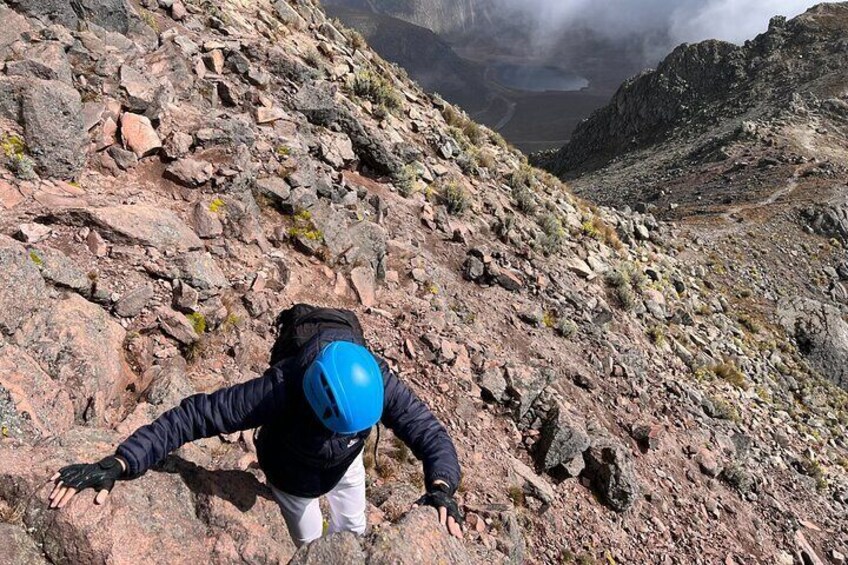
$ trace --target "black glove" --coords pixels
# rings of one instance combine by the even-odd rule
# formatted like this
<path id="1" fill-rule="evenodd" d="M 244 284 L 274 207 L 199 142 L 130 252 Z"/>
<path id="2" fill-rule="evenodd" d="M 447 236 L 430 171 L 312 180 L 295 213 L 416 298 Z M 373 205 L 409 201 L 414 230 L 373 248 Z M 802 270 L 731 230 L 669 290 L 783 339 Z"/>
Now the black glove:
<path id="1" fill-rule="evenodd" d="M 78 491 L 88 488 L 93 488 L 99 492 L 103 490 L 111 491 L 116 481 L 122 477 L 123 469 L 120 461 L 114 456 L 109 456 L 96 463 L 86 464 L 75 464 L 64 467 L 59 470 L 59 476 L 57 480 L 61 482 L 63 487 L 69 487 Z"/>
<path id="2" fill-rule="evenodd" d="M 464 518 L 451 491 L 448 486 L 441 484 L 436 484 L 429 489 L 427 494 L 422 497 L 418 502 L 419 505 L 427 505 L 436 508 L 445 508 L 448 516 L 453 518 L 461 526 L 464 522 Z"/>

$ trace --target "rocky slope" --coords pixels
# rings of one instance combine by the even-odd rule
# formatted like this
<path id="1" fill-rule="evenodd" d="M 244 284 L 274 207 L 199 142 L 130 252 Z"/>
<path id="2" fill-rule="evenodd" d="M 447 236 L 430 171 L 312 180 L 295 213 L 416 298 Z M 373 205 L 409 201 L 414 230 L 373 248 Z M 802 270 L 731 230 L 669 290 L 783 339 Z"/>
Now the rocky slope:
<path id="1" fill-rule="evenodd" d="M 0 107 L 3 167 L 0 171 L 0 260 L 6 283 L 0 289 L 0 524 L 5 536 L 0 561 L 16 563 L 174 562 L 323 563 L 802 562 L 843 561 L 846 549 L 846 396 L 820 369 L 842 354 L 811 355 L 840 322 L 831 312 L 798 304 L 784 315 L 793 334 L 747 315 L 748 297 L 727 291 L 703 247 L 646 214 L 597 209 L 576 198 L 557 179 L 529 167 L 500 138 L 411 83 L 308 1 L 128 4 L 121 0 L 86 0 L 72 5 L 22 1 L 0 3 Z M 95 507 L 82 495 L 61 513 L 46 510 L 47 479 L 59 465 L 109 453 L 120 439 L 185 396 L 254 377 L 266 368 L 274 313 L 297 300 L 356 308 L 372 344 L 443 419 L 455 439 L 464 469 L 460 500 L 470 517 L 464 541 L 448 540 L 426 508 L 407 513 L 422 487 L 421 469 L 399 442 L 384 438 L 376 460 L 369 454 L 369 536 L 333 536 L 295 553 L 256 464 L 250 433 L 216 437 L 184 447 L 144 478 L 118 485 L 106 505 Z"/>
<path id="2" fill-rule="evenodd" d="M 325 0 L 324 4 L 339 6 L 388 15 L 431 30 L 439 34 L 460 33 L 490 20 L 494 6 L 493 0 L 390 0 Z"/>
<path id="3" fill-rule="evenodd" d="M 848 3 L 820 4 L 792 20 L 774 17 L 767 32 L 741 46 L 714 40 L 679 47 L 653 71 L 647 71 L 624 83 L 607 106 L 597 111 L 576 129 L 570 143 L 557 152 L 538 156 L 537 162 L 561 177 L 574 178 L 601 170 L 609 179 L 617 172 L 618 188 L 602 181 L 592 195 L 606 203 L 668 201 L 659 191 L 674 192 L 675 204 L 703 208 L 705 203 L 716 204 L 727 198 L 751 198 L 746 186 L 729 175 L 748 179 L 744 169 L 749 166 L 789 168 L 799 153 L 824 160 L 835 156 L 829 144 L 845 145 L 846 79 L 844 69 L 848 60 Z M 751 161 L 748 149 L 767 159 L 731 168 L 736 162 Z M 716 182 L 704 189 L 705 179 L 720 177 L 727 187 Z"/>
<path id="4" fill-rule="evenodd" d="M 340 19 L 345 26 L 358 30 L 365 38 L 369 46 L 387 60 L 400 65 L 426 92 L 437 93 L 472 114 L 486 110 L 494 93 L 484 78 L 485 67 L 460 58 L 447 43 L 432 31 L 397 18 L 362 10 L 357 10 L 328 4 L 325 9 L 329 16 Z"/>

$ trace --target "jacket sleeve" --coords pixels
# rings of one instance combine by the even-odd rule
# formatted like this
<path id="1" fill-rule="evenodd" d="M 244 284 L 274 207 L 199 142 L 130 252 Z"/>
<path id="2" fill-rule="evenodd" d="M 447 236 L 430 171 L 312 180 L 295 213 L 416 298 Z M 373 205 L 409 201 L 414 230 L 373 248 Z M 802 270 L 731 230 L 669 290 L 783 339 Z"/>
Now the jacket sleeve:
<path id="1" fill-rule="evenodd" d="M 448 484 L 452 493 L 459 486 L 461 471 L 455 447 L 446 429 L 423 402 L 402 382 L 388 368 L 384 361 L 380 360 L 380 365 L 383 372 L 385 387 L 384 410 L 381 421 L 399 438 L 407 445 L 418 459 L 423 462 L 426 484 L 428 488 L 437 480 L 441 480 Z"/>
<path id="2" fill-rule="evenodd" d="M 216 435 L 255 428 L 267 422 L 283 406 L 284 389 L 282 376 L 274 369 L 270 369 L 261 377 L 208 394 L 198 394 L 186 398 L 176 407 L 165 412 L 150 424 L 139 428 L 117 448 L 116 453 L 128 463 L 127 475 L 131 478 L 139 476 L 161 461 L 170 453 L 181 446 L 192 441 Z"/>

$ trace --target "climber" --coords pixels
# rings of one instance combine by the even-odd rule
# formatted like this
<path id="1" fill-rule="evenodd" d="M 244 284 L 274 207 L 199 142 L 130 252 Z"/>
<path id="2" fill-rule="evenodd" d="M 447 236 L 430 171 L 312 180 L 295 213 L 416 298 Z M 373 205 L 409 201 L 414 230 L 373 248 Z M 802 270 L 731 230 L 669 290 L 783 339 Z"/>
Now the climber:
<path id="1" fill-rule="evenodd" d="M 329 532 L 350 531 L 361 534 L 366 530 L 366 499 L 363 448 L 373 425 L 381 423 L 393 431 L 423 463 L 426 493 L 418 502 L 437 508 L 439 521 L 453 535 L 461 538 L 463 517 L 453 496 L 461 476 L 456 450 L 446 430 L 419 398 L 388 369 L 387 364 L 367 351 L 360 323 L 352 312 L 300 304 L 282 312 L 277 319 L 278 336 L 271 353 L 270 368 L 261 377 L 207 394 L 192 395 L 145 427 L 141 427 L 117 448 L 116 453 L 95 463 L 67 465 L 52 477 L 57 482 L 49 497 L 51 508 L 64 508 L 76 493 L 89 487 L 97 491 L 95 503 L 102 505 L 116 481 L 137 478 L 181 445 L 202 438 L 255 428 L 256 455 L 296 546 L 300 546 L 322 536 L 324 523 L 318 499 L 326 494 L 330 510 Z"/>

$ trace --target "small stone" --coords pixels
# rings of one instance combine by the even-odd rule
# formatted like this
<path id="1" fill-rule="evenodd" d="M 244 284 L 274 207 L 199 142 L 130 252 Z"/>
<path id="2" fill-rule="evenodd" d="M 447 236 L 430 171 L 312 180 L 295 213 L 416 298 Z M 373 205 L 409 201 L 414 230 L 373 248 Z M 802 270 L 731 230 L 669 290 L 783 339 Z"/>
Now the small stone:
<path id="1" fill-rule="evenodd" d="M 479 258 L 472 256 L 468 256 L 463 266 L 463 275 L 466 280 L 477 281 L 483 277 L 485 270 L 485 265 Z"/>
<path id="2" fill-rule="evenodd" d="M 714 454 L 708 448 L 701 447 L 695 456 L 695 460 L 698 464 L 701 471 L 706 475 L 714 478 L 719 476 L 722 470 L 721 466 L 718 462 Z"/>
<path id="3" fill-rule="evenodd" d="M 223 225 L 217 213 L 210 210 L 210 205 L 200 202 L 195 205 L 192 216 L 194 228 L 198 236 L 204 239 L 209 239 L 218 237 L 223 234 Z"/>
<path id="4" fill-rule="evenodd" d="M 271 123 L 286 117 L 286 112 L 280 108 L 276 107 L 267 107 L 261 106 L 256 109 L 256 121 L 258 125 Z"/>
<path id="5" fill-rule="evenodd" d="M 215 171 L 214 166 L 209 162 L 202 160 L 190 158 L 182 158 L 168 166 L 165 172 L 166 177 L 184 186 L 195 188 L 201 186 L 211 179 Z"/>
<path id="6" fill-rule="evenodd" d="M 184 4 L 179 0 L 174 0 L 171 9 L 171 15 L 174 20 L 178 21 L 182 21 L 187 17 L 188 13 L 186 8 Z"/>
<path id="7" fill-rule="evenodd" d="M 579 258 L 573 258 L 568 261 L 566 265 L 568 269 L 575 273 L 582 278 L 590 278 L 594 276 L 594 272 L 590 266 L 586 262 Z"/>
<path id="8" fill-rule="evenodd" d="M 138 158 L 142 158 L 158 151 L 162 146 L 161 142 L 149 119 L 144 116 L 128 112 L 121 115 L 121 135 L 125 145 L 135 153 Z"/>
<path id="9" fill-rule="evenodd" d="M 86 237 L 86 244 L 90 251 L 97 257 L 103 257 L 107 254 L 108 250 L 106 243 L 100 234 L 95 230 L 91 230 Z"/>
<path id="10" fill-rule="evenodd" d="M 168 335 L 184 345 L 190 345 L 198 341 L 199 337 L 194 328 L 185 316 L 168 308 L 161 308 L 157 311 L 157 315 L 161 329 Z"/>
<path id="11" fill-rule="evenodd" d="M 125 171 L 134 167 L 138 164 L 138 159 L 135 153 L 124 149 L 116 145 L 113 145 L 108 148 L 108 152 L 120 169 Z"/>
<path id="12" fill-rule="evenodd" d="M 23 196 L 19 190 L 4 180 L 0 179 L 0 206 L 8 210 L 12 209 L 23 201 Z"/>
<path id="13" fill-rule="evenodd" d="M 199 292 L 188 284 L 178 279 L 174 286 L 172 299 L 173 307 L 184 312 L 192 312 L 198 310 Z"/>
<path id="14" fill-rule="evenodd" d="M 114 119 L 110 115 L 103 123 L 100 129 L 99 135 L 96 141 L 96 150 L 100 151 L 117 143 L 117 134 L 118 126 Z"/>
<path id="15" fill-rule="evenodd" d="M 183 132 L 173 132 L 166 140 L 164 144 L 164 151 L 166 156 L 170 159 L 178 159 L 188 154 L 190 151 L 194 140 L 192 136 Z"/>
<path id="16" fill-rule="evenodd" d="M 367 267 L 361 266 L 353 269 L 350 275 L 352 285 L 362 305 L 368 307 L 376 305 L 376 283 L 373 271 Z"/>
<path id="17" fill-rule="evenodd" d="M 636 424 L 633 428 L 631 432 L 632 437 L 637 441 L 642 449 L 647 450 L 653 450 L 658 448 L 660 443 L 660 439 L 662 435 L 663 429 L 661 425 L 642 424 Z"/>
<path id="18" fill-rule="evenodd" d="M 37 243 L 47 238 L 51 234 L 52 230 L 49 226 L 35 223 L 20 224 L 14 238 L 25 243 Z"/>
<path id="19" fill-rule="evenodd" d="M 144 284 L 126 293 L 115 303 L 114 310 L 116 315 L 125 318 L 131 318 L 137 316 L 147 305 L 154 295 L 154 291 L 151 285 Z"/>
<path id="20" fill-rule="evenodd" d="M 209 70 L 218 75 L 222 74 L 225 61 L 224 53 L 219 49 L 213 49 L 204 55 L 203 60 Z"/>

